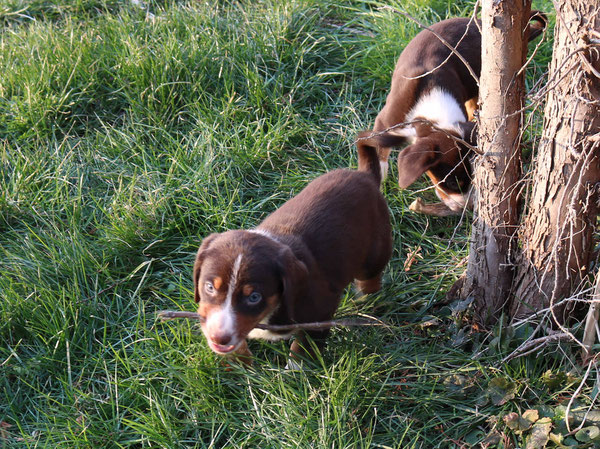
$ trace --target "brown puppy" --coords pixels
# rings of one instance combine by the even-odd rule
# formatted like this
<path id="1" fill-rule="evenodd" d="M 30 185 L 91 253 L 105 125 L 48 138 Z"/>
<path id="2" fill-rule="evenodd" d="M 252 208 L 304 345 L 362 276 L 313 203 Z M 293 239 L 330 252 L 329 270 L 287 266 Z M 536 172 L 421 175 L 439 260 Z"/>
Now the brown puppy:
<path id="1" fill-rule="evenodd" d="M 474 124 L 470 120 L 477 103 L 478 91 L 477 81 L 462 60 L 447 47 L 437 36 L 442 38 L 459 53 L 469 65 L 475 76 L 479 77 L 481 69 L 481 44 L 480 23 L 468 18 L 452 18 L 433 24 L 429 30 L 423 30 L 405 47 L 398 60 L 392 78 L 391 87 L 385 105 L 376 118 L 372 133 L 387 133 L 373 139 L 365 139 L 371 132 L 359 134 L 358 146 L 376 146 L 384 179 L 387 173 L 388 159 L 391 149 L 411 142 L 398 156 L 399 187 L 406 188 L 425 172 L 434 185 L 436 192 L 442 203 L 428 206 L 417 201 L 410 206 L 412 210 L 435 215 L 450 215 L 461 213 L 468 202 L 468 193 L 471 183 L 470 151 L 468 146 L 457 144 L 454 138 L 463 139 L 471 146 L 475 146 Z M 524 31 L 529 42 L 542 33 L 547 24 L 547 17 L 539 11 L 531 11 L 529 26 Z M 390 129 L 399 123 L 415 122 L 414 126 Z"/>
<path id="2" fill-rule="evenodd" d="M 375 148 L 361 149 L 361 161 L 358 171 L 336 170 L 316 178 L 302 191 L 269 216 L 255 229 L 229 231 L 204 238 L 197 254 L 194 269 L 195 302 L 199 303 L 198 312 L 201 316 L 201 327 L 211 349 L 220 354 L 233 354 L 247 359 L 250 355 L 245 338 L 281 339 L 291 337 L 289 333 L 274 333 L 254 328 L 260 323 L 279 324 L 302 323 L 329 320 L 334 315 L 345 287 L 355 279 L 363 294 L 379 291 L 382 273 L 392 253 L 392 235 L 387 205 L 379 190 L 380 168 Z M 289 366 L 297 366 L 296 360 L 301 359 L 307 346 L 306 333 L 321 345 L 328 331 L 300 332 L 292 345 Z"/>

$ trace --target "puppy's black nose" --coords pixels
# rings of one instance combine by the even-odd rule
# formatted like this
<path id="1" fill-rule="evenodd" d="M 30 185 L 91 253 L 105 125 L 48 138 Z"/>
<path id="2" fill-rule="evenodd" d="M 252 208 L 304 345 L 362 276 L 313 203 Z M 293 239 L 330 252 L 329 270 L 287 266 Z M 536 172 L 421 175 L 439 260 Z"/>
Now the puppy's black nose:
<path id="1" fill-rule="evenodd" d="M 224 333 L 217 333 L 210 336 L 213 342 L 219 345 L 223 346 L 228 345 L 231 341 L 232 337 L 230 334 Z"/>

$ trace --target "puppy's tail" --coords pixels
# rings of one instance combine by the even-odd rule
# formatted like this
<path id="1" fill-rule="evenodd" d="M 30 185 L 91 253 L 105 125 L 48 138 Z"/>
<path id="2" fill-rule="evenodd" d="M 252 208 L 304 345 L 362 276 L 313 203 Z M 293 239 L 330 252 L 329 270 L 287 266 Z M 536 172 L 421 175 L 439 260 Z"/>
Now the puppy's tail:
<path id="1" fill-rule="evenodd" d="M 370 173 L 376 180 L 377 184 L 381 184 L 382 175 L 380 162 L 377 151 L 378 142 L 375 137 L 371 137 L 372 133 L 369 131 L 364 131 L 358 134 L 356 142 L 358 153 L 358 170 Z"/>
<path id="2" fill-rule="evenodd" d="M 378 183 L 381 183 L 382 177 L 382 163 L 386 163 L 388 160 L 379 160 L 378 148 L 387 148 L 400 147 L 405 145 L 407 140 L 405 136 L 385 133 L 374 136 L 371 131 L 363 131 L 357 135 L 358 163 L 358 170 L 372 173 Z"/>
<path id="3" fill-rule="evenodd" d="M 546 28 L 548 24 L 548 20 L 546 14 L 540 11 L 536 10 L 532 10 L 530 14 L 529 23 L 526 31 L 526 35 L 529 42 L 533 40 L 541 34 Z"/>

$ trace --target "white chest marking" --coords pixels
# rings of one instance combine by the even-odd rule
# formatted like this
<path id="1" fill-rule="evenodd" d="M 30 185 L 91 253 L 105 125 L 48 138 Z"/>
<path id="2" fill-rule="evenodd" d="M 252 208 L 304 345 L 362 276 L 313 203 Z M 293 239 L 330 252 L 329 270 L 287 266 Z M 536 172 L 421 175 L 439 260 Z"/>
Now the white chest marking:
<path id="1" fill-rule="evenodd" d="M 465 122 L 467 119 L 462 111 L 458 102 L 450 93 L 441 88 L 436 87 L 423 96 L 419 100 L 407 115 L 406 121 L 410 122 L 420 117 L 430 121 L 438 127 L 444 129 L 457 131 L 462 137 L 463 133 L 462 130 L 456 126 L 457 122 Z"/>
<path id="2" fill-rule="evenodd" d="M 280 340 L 292 338 L 291 337 L 293 333 L 281 334 L 262 329 L 254 328 L 248 335 L 249 338 L 254 339 L 259 339 L 271 341 L 275 341 Z M 260 323 L 264 324 L 267 322 L 267 318 Z"/>

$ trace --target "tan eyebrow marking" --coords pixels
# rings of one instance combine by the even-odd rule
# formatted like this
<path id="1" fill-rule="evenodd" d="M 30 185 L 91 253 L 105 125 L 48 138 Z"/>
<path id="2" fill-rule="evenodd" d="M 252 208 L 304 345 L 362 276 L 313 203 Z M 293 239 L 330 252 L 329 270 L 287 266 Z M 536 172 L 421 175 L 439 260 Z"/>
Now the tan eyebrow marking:
<path id="1" fill-rule="evenodd" d="M 223 280 L 222 278 L 217 276 L 213 280 L 213 285 L 217 290 L 220 289 L 223 284 Z"/>

